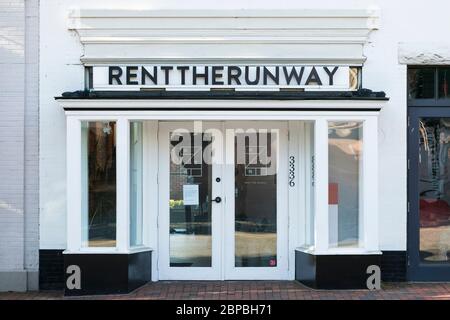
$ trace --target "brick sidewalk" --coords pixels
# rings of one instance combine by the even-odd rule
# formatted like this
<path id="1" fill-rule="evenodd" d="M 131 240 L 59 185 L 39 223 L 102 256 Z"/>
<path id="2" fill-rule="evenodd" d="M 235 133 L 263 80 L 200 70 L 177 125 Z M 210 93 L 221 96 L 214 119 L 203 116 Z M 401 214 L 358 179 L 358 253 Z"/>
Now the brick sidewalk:
<path id="1" fill-rule="evenodd" d="M 151 300 L 160 299 L 166 299 L 170 300 L 177 299 L 188 300 L 192 299 L 221 300 L 246 299 L 294 300 L 298 299 L 303 300 L 362 300 L 385 299 L 392 300 L 442 299 L 450 301 L 450 283 L 384 283 L 381 291 L 355 290 L 312 290 L 297 282 L 291 281 L 161 281 L 150 283 L 127 295 L 90 296 L 73 298 L 63 297 L 62 292 L 38 292 L 16 293 L 0 293 L 0 300 L 11 299 L 30 299 L 34 300 L 65 299 L 69 300 L 80 299 L 147 299 Z"/>

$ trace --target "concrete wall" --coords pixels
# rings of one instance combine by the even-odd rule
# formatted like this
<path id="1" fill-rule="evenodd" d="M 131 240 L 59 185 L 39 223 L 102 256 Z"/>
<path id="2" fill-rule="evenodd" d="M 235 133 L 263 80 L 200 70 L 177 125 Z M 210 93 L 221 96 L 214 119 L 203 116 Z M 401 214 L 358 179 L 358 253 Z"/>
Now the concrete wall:
<path id="1" fill-rule="evenodd" d="M 16 291 L 33 290 L 38 288 L 38 251 L 39 247 L 38 184 L 38 139 L 39 135 L 38 124 L 39 113 L 38 104 L 38 32 L 39 23 L 38 18 L 39 0 L 0 0 L 0 159 L 0 291 L 14 290 Z"/>
<path id="2" fill-rule="evenodd" d="M 67 29 L 67 12 L 72 7 L 88 8 L 131 9 L 300 9 L 308 8 L 339 9 L 369 8 L 373 6 L 381 8 L 381 25 L 379 30 L 373 32 L 364 50 L 367 61 L 364 66 L 363 77 L 363 86 L 371 89 L 385 91 L 391 99 L 380 115 L 379 130 L 379 209 L 380 241 L 382 250 L 406 250 L 406 204 L 407 200 L 406 147 L 406 65 L 400 64 L 398 60 L 399 43 L 404 42 L 419 43 L 418 48 L 429 50 L 432 42 L 439 42 L 441 46 L 450 46 L 450 41 L 446 34 L 450 27 L 450 21 L 447 16 L 449 5 L 443 2 L 439 5 L 418 0 L 409 1 L 406 6 L 403 1 L 377 0 L 342 0 L 338 2 L 333 0 L 309 1 L 279 0 L 281 1 L 263 0 L 256 2 L 247 0 L 232 0 L 220 2 L 201 0 L 184 1 L 168 0 L 141 1 L 137 0 L 123 1 L 97 0 L 46 0 L 41 3 L 41 16 L 40 131 L 41 138 L 40 147 L 40 191 L 40 222 L 41 248 L 50 249 L 65 248 L 65 147 L 65 125 L 63 112 L 53 98 L 63 92 L 83 89 L 84 75 L 80 58 L 83 54 L 83 49 L 76 35 Z"/>

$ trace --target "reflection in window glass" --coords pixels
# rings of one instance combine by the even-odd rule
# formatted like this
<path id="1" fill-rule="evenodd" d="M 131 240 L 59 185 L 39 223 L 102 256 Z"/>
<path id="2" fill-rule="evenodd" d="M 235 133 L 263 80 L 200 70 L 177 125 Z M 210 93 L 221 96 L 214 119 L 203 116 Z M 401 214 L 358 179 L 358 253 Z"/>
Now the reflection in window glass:
<path id="1" fill-rule="evenodd" d="M 359 245 L 359 206 L 360 188 L 359 184 L 362 155 L 362 122 L 329 122 L 329 237 L 330 247 L 354 247 Z"/>
<path id="2" fill-rule="evenodd" d="M 114 247 L 116 244 L 116 126 L 115 122 L 102 122 L 83 122 L 82 127 L 82 168 L 83 174 L 82 207 L 84 212 L 83 219 L 83 246 L 96 247 Z"/>
<path id="3" fill-rule="evenodd" d="M 143 175 L 143 126 L 142 122 L 131 122 L 130 125 L 130 245 L 135 246 L 142 245 L 143 215 L 143 201 L 142 197 L 143 193 L 143 185 L 142 181 Z"/>
<path id="4" fill-rule="evenodd" d="M 431 99 L 435 98 L 435 68 L 409 68 L 408 71 L 408 95 L 409 99 Z"/>
<path id="5" fill-rule="evenodd" d="M 211 157 L 213 138 L 211 134 L 201 133 L 191 133 L 185 132 L 181 133 L 171 132 L 170 137 L 170 225 L 169 233 L 170 261 L 170 267 L 212 267 L 212 221 L 211 198 L 212 165 L 205 160 L 204 156 Z"/>
<path id="6" fill-rule="evenodd" d="M 274 130 L 270 132 L 262 132 L 236 133 L 235 140 L 235 267 L 277 267 L 277 172 L 278 132 Z"/>
<path id="7" fill-rule="evenodd" d="M 357 90 L 361 88 L 362 82 L 361 84 L 362 72 L 362 68 L 360 67 L 350 67 L 349 70 L 349 76 L 350 90 Z"/>
<path id="8" fill-rule="evenodd" d="M 420 209 L 420 260 L 425 263 L 444 262 L 450 263 L 450 150 L 450 118 L 421 118 L 419 124 L 420 141 L 419 150 L 419 189 L 420 201 L 419 205 Z"/>
<path id="9" fill-rule="evenodd" d="M 439 79 L 438 84 L 439 82 L 439 98 L 443 99 L 448 98 L 446 99 L 450 98 L 449 88 L 450 78 L 450 68 L 439 68 L 438 70 Z"/>

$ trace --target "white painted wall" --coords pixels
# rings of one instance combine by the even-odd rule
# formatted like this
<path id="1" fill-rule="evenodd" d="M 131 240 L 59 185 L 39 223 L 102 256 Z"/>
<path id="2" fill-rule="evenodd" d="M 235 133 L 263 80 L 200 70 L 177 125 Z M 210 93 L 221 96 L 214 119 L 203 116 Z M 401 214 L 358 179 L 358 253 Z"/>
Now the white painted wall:
<path id="1" fill-rule="evenodd" d="M 25 89 L 24 84 L 25 67 L 24 54 L 24 37 L 25 25 L 24 5 L 23 1 L 0 2 L 2 11 L 7 12 L 9 16 L 1 15 L 1 25 L 5 25 L 1 33 L 0 62 L 2 73 L 10 74 L 10 77 L 3 77 L 0 81 L 0 103 L 2 112 L 0 119 L 0 182 L 0 270 L 21 270 L 23 266 L 23 258 L 24 242 L 22 228 L 23 228 L 24 218 L 23 182 L 24 174 L 24 151 L 23 147 L 24 139 L 24 111 L 25 107 L 24 94 Z"/>
<path id="2" fill-rule="evenodd" d="M 381 17 L 380 30 L 373 32 L 364 50 L 367 61 L 364 66 L 363 77 L 363 86 L 371 89 L 385 91 L 391 99 L 380 115 L 379 128 L 379 183 L 380 241 L 382 250 L 406 250 L 406 66 L 398 63 L 398 47 L 400 42 L 420 42 L 417 46 L 431 51 L 434 42 L 449 47 L 450 41 L 447 34 L 450 29 L 450 22 L 448 15 L 450 4 L 444 1 L 426 2 L 415 0 L 408 1 L 406 7 L 404 1 L 381 0 L 343 0 L 339 1 L 327 0 L 316 1 L 296 0 L 262 0 L 258 1 L 242 0 L 232 0 L 217 2 L 202 0 L 156 0 L 152 1 L 128 0 L 47 0 L 41 2 L 40 63 L 40 248 L 65 248 L 66 209 L 65 205 L 65 124 L 63 112 L 53 98 L 63 92 L 83 89 L 84 76 L 80 58 L 83 54 L 83 49 L 75 33 L 67 30 L 67 11 L 72 7 L 105 9 L 269 9 L 302 9 L 306 8 L 341 9 L 364 9 L 376 6 L 381 9 Z"/>
<path id="3" fill-rule="evenodd" d="M 0 0 L 0 72 L 2 76 L 0 80 L 0 291 L 14 290 L 15 291 L 34 290 L 38 289 L 38 234 L 38 98 L 38 0 Z"/>

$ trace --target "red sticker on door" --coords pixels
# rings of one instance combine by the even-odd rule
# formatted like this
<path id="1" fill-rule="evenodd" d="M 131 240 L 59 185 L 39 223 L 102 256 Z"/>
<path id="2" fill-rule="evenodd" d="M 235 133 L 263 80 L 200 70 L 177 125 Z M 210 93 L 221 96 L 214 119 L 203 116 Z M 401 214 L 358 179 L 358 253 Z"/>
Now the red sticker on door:
<path id="1" fill-rule="evenodd" d="M 269 266 L 274 267 L 272 266 L 276 266 L 276 259 L 270 259 L 269 262 Z"/>

